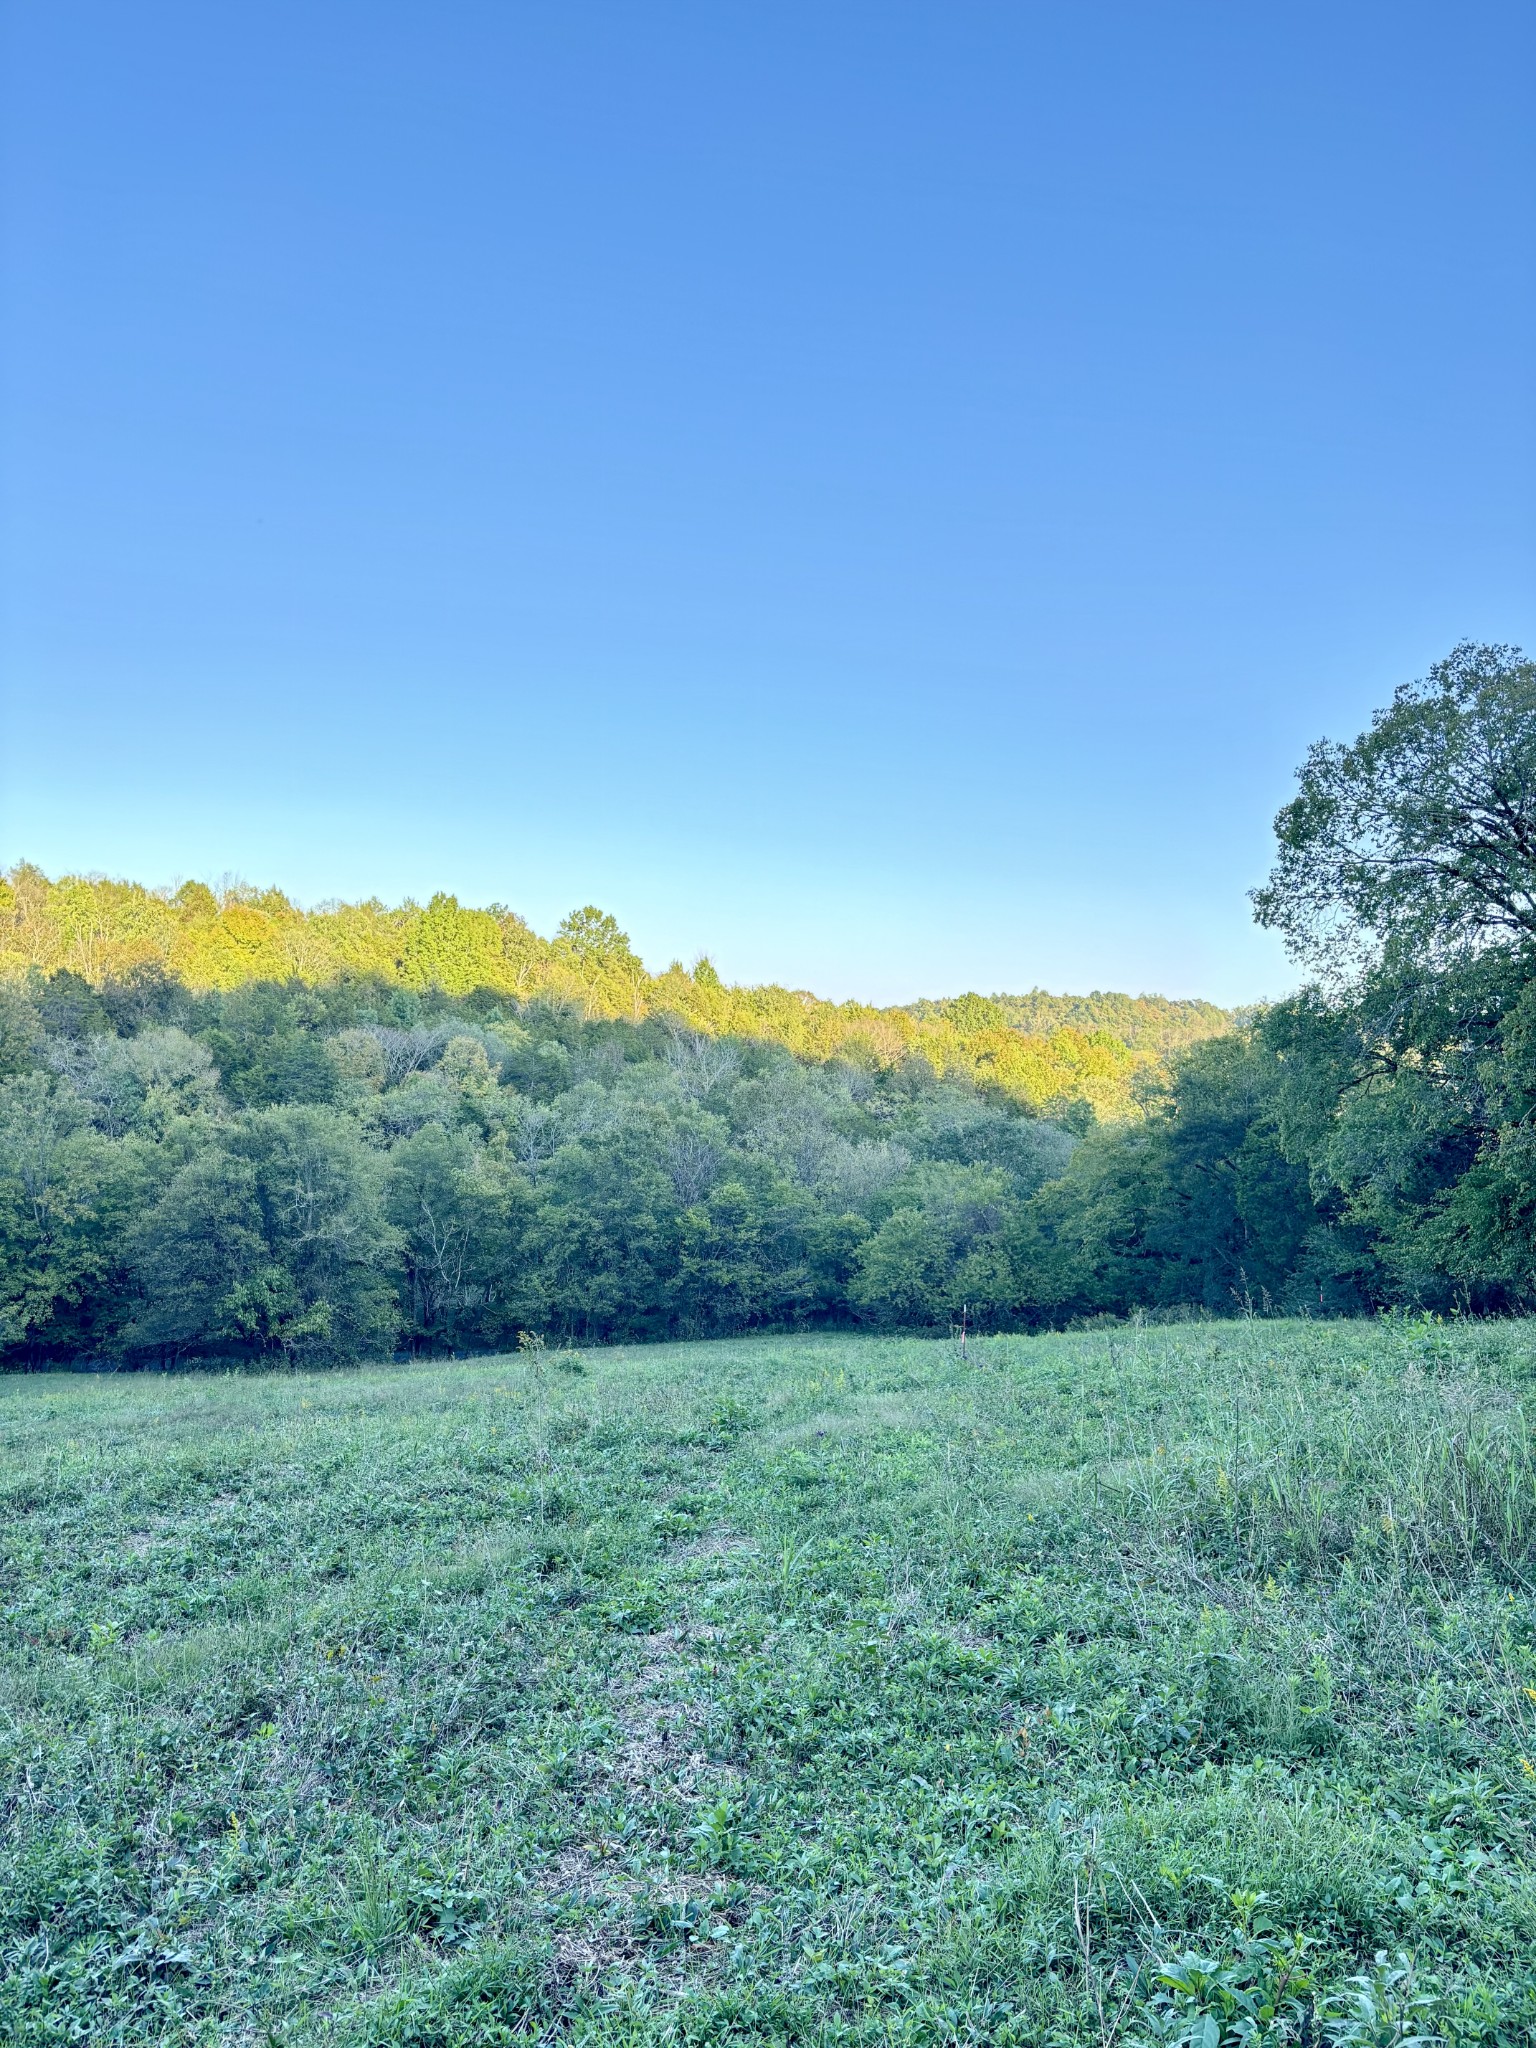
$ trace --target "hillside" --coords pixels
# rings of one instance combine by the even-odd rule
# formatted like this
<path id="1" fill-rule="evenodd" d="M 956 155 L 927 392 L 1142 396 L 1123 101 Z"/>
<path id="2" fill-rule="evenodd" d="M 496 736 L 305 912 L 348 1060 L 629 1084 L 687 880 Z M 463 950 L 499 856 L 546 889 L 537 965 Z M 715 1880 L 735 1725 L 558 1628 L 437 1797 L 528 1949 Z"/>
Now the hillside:
<path id="1" fill-rule="evenodd" d="M 473 2048 L 546 2040 L 609 2048 L 758 2041 L 832 2048 L 1144 2048 L 1176 2042 L 1517 2048 L 1536 2021 L 1536 1503 L 1528 1414 L 1533 1328 L 1244 1323 L 973 1343 L 834 1337 L 754 1340 L 320 1375 L 38 1378 L 0 1383 L 5 1590 L 0 1751 L 0 2037 L 20 2048 L 106 2039 L 128 2048 L 247 2042 L 311 2048 Z M 1272 2000 L 1284 2025 L 1246 2032 L 1219 2023 Z"/>
<path id="2" fill-rule="evenodd" d="M 987 998 L 971 993 L 955 998 L 921 1001 L 907 1007 L 920 1019 L 939 1018 L 963 1030 L 1010 1029 L 1041 1038 L 1066 1029 L 1086 1035 L 1105 1033 L 1118 1038 L 1133 1051 L 1163 1055 L 1231 1029 L 1235 1013 L 1204 1001 L 1096 991 L 1085 997 L 1053 995 L 1039 988 L 1022 995 L 995 994 Z"/>
<path id="3" fill-rule="evenodd" d="M 703 1033 L 768 1039 L 801 1057 L 894 1066 L 918 1056 L 939 1072 L 994 1089 L 1030 1112 L 1074 1121 L 1116 1121 L 1138 1114 L 1138 1091 L 1170 1050 L 1228 1029 L 1231 1015 L 1212 1005 L 1124 995 L 962 997 L 893 1008 L 833 1002 L 781 986 L 726 986 L 707 960 L 650 974 L 613 918 L 591 907 L 573 913 L 548 940 L 507 907 L 466 908 L 449 895 L 391 907 L 372 901 L 302 910 L 277 891 L 186 884 L 173 893 L 129 882 L 67 876 L 52 880 L 25 863 L 0 879 L 0 977 L 71 972 L 95 987 L 151 970 L 174 976 L 192 990 L 229 990 L 254 981 L 326 983 L 350 976 L 408 990 L 524 1001 L 540 996 L 575 1002 L 590 1016 L 630 1019 L 666 1014 Z"/>

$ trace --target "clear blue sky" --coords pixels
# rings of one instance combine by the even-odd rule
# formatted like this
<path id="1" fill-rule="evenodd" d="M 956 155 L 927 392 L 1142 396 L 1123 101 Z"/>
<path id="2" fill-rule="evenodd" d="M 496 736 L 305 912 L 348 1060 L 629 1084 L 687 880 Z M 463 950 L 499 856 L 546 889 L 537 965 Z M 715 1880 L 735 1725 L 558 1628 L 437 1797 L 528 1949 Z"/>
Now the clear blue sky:
<path id="1" fill-rule="evenodd" d="M 454 893 L 514 904 L 542 930 L 588 899 L 614 911 L 653 966 L 708 949 L 723 973 L 881 1000 L 1045 984 L 1255 998 L 1291 979 L 1244 901 L 1268 865 L 1269 821 L 1310 738 L 1340 736 L 1461 637 L 1536 642 L 1536 9 L 1511 4 L 937 4 L 266 0 L 260 6 L 12 0 L 4 46 L 3 675 L 0 858 L 163 881 L 236 873 L 299 897 Z"/>

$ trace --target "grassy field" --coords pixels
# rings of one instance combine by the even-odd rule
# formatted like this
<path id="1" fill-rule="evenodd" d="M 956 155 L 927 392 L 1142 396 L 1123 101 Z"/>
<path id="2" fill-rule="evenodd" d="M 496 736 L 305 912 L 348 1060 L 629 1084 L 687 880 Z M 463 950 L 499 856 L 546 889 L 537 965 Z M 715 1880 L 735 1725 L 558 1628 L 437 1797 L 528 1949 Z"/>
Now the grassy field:
<path id="1" fill-rule="evenodd" d="M 1525 1405 L 1536 1379 L 1536 1327 L 1241 1323 L 972 1342 L 769 1339 L 279 1378 L 12 1378 L 0 1384 L 4 1805 L 0 1909 L 0 2040 L 19 2043 L 971 2042 L 1054 2043 L 1536 2039 L 1536 1470 Z"/>

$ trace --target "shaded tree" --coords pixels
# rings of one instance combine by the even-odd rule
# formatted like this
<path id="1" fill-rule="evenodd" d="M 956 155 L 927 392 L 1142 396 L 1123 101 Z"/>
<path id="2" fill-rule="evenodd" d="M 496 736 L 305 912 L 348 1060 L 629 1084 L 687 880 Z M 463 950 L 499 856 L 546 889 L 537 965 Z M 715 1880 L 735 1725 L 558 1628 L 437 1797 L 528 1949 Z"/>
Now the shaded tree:
<path id="1" fill-rule="evenodd" d="M 272 1337 L 293 1354 L 324 1360 L 352 1359 L 392 1347 L 399 1317 L 393 1284 L 399 1242 L 385 1215 L 382 1199 L 382 1164 L 347 1118 L 332 1108 L 311 1104 L 284 1104 L 250 1115 L 231 1136 L 231 1150 L 250 1165 L 272 1267 L 286 1276 L 282 1299 L 276 1304 Z"/>
<path id="2" fill-rule="evenodd" d="M 126 1249 L 128 1268 L 140 1302 L 124 1335 L 128 1348 L 158 1355 L 163 1363 L 184 1355 L 282 1348 L 285 1307 L 289 1326 L 300 1314 L 297 1290 L 273 1260 L 263 1229 L 253 1166 L 218 1148 L 189 1159 L 130 1233 Z"/>

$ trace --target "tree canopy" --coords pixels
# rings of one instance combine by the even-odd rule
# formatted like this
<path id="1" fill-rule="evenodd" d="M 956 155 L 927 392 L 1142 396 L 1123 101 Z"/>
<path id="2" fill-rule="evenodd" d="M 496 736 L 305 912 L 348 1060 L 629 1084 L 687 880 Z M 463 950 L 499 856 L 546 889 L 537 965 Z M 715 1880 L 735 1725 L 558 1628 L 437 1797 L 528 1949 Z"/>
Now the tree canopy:
<path id="1" fill-rule="evenodd" d="M 322 986 L 348 977 L 493 1005 L 545 997 L 572 1003 L 593 1018 L 673 1017 L 698 1034 L 763 1038 L 811 1060 L 848 1056 L 889 1069 L 918 1054 L 937 1072 L 994 1090 L 1035 1115 L 1075 1118 L 1078 1124 L 1138 1113 L 1138 1091 L 1172 1048 L 1226 1029 L 1230 1015 L 1213 1005 L 1147 996 L 974 996 L 888 1008 L 824 1001 L 805 991 L 727 985 L 707 959 L 650 975 L 614 916 L 590 905 L 571 912 L 548 940 L 503 905 L 469 908 L 447 893 L 391 907 L 372 901 L 302 910 L 278 891 L 187 883 L 174 893 L 105 878 L 49 877 L 24 863 L 0 878 L 0 987 L 37 972 L 48 978 L 52 1011 L 69 999 L 101 1018 L 103 993 L 114 1023 L 152 1008 L 160 981 L 171 980 L 194 992 L 233 991 L 254 984 Z M 7 1058 L 0 1012 L 0 1062 Z"/>
<path id="2" fill-rule="evenodd" d="M 1281 933 L 1296 960 L 1324 975 L 1376 967 L 1414 974 L 1463 959 L 1491 945 L 1526 947 L 1536 940 L 1536 666 L 1515 648 L 1462 643 L 1423 680 L 1404 684 L 1361 737 L 1349 744 L 1317 741 L 1300 771 L 1298 793 L 1274 821 L 1280 853 L 1269 882 L 1253 896 L 1258 923 Z"/>
<path id="3" fill-rule="evenodd" d="M 500 1004 L 352 978 L 321 986 L 251 982 L 227 991 L 191 991 L 169 977 L 93 987 L 63 969 L 9 988 L 0 1028 L 0 1361 L 21 1366 L 86 1357 L 129 1363 L 344 1361 L 392 1350 L 494 1349 L 532 1332 L 556 1343 L 847 1323 L 938 1325 L 983 1295 L 994 1319 L 1027 1315 L 1010 1249 L 1026 1205 L 1072 1154 L 1073 1134 L 926 1062 L 808 1061 L 764 1040 L 706 1036 L 674 1018 L 606 1019 L 550 998 Z"/>

